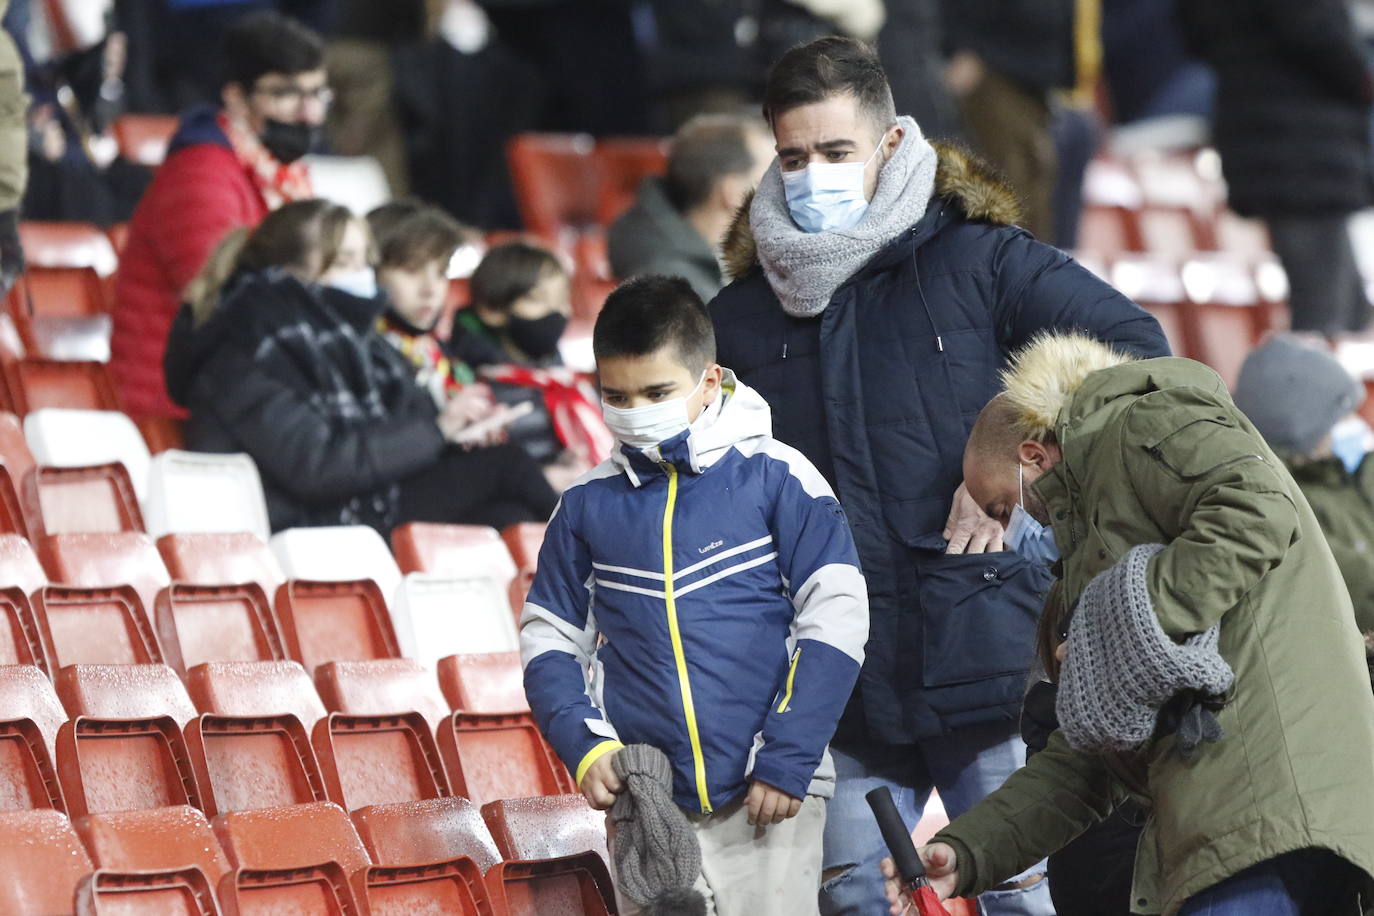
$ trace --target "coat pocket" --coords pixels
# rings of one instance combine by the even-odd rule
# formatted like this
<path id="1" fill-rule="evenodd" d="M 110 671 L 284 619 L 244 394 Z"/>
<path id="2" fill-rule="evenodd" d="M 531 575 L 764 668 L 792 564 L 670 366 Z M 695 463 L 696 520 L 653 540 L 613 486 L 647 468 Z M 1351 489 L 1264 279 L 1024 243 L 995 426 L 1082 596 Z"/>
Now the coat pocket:
<path id="1" fill-rule="evenodd" d="M 1013 552 L 955 555 L 925 551 L 916 552 L 922 619 L 922 685 L 929 688 L 963 684 L 1027 671 L 1033 660 L 1037 624 L 1052 577 L 1047 568 L 1028 562 Z"/>

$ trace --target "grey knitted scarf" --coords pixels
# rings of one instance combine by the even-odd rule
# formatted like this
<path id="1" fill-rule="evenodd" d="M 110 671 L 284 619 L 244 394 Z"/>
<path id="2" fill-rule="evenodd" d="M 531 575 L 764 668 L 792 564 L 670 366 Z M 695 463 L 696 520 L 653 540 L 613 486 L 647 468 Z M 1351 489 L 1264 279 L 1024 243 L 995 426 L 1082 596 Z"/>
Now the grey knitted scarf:
<path id="1" fill-rule="evenodd" d="M 786 313 L 798 317 L 813 317 L 823 312 L 837 288 L 872 258 L 876 253 L 923 218 L 935 187 L 938 156 L 911 117 L 897 119 L 906 132 L 899 146 L 880 172 L 877 189 L 864 216 L 854 228 L 807 234 L 794 223 L 788 210 L 778 161 L 774 161 L 760 183 L 750 209 L 750 225 L 763 271 Z"/>
<path id="2" fill-rule="evenodd" d="M 1180 752 L 1189 757 L 1201 741 L 1221 739 L 1221 730 L 1205 706 L 1229 690 L 1235 674 L 1218 652 L 1219 624 L 1178 644 L 1162 630 L 1147 590 L 1147 563 L 1165 548 L 1159 544 L 1144 544 L 1131 549 L 1116 565 L 1093 578 L 1081 596 L 1069 627 L 1069 650 L 1060 674 L 1056 711 L 1061 729 L 1072 748 L 1087 752 L 1135 751 L 1143 747 L 1155 734 L 1166 706 L 1174 714 L 1180 700 L 1186 709 L 1177 725 Z"/>
<path id="3" fill-rule="evenodd" d="M 705 916 L 705 900 L 693 886 L 701 873 L 701 849 L 694 830 L 672 798 L 672 771 L 666 755 L 650 745 L 637 744 L 625 747 L 614 755 L 613 766 L 624 787 L 611 809 L 617 886 L 621 893 L 644 908 L 645 916 Z"/>

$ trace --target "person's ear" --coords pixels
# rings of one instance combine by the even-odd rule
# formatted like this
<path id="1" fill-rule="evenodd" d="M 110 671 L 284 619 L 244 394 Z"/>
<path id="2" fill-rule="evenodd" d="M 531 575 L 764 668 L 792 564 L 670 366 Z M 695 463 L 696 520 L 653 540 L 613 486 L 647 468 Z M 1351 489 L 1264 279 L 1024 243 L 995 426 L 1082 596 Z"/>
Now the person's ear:
<path id="1" fill-rule="evenodd" d="M 225 83 L 221 90 L 221 99 L 226 110 L 233 114 L 242 114 L 248 106 L 247 96 L 241 84 L 237 82 Z"/>
<path id="2" fill-rule="evenodd" d="M 905 133 L 904 127 L 899 126 L 895 126 L 888 131 L 883 142 L 885 149 L 884 158 L 890 158 L 896 151 L 900 145 Z"/>
<path id="3" fill-rule="evenodd" d="M 723 380 L 723 368 L 718 364 L 712 364 L 705 372 L 703 383 L 703 408 L 708 407 L 713 404 L 720 394 Z"/>
<path id="4" fill-rule="evenodd" d="M 1023 465 L 1034 468 L 1043 473 L 1052 465 L 1052 457 L 1044 444 L 1033 440 L 1025 440 L 1018 447 L 1018 459 Z"/>

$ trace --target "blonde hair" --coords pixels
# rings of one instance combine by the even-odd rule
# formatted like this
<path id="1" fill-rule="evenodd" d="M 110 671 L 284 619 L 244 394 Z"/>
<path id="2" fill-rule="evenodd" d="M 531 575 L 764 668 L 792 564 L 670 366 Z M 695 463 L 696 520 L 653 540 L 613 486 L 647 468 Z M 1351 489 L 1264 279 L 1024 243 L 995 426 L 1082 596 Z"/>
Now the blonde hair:
<path id="1" fill-rule="evenodd" d="M 198 274 L 189 283 L 183 297 L 190 306 L 194 326 L 200 326 L 213 314 L 223 287 L 238 265 L 240 255 L 249 237 L 249 228 L 237 227 L 221 240 L 213 250 Z"/>

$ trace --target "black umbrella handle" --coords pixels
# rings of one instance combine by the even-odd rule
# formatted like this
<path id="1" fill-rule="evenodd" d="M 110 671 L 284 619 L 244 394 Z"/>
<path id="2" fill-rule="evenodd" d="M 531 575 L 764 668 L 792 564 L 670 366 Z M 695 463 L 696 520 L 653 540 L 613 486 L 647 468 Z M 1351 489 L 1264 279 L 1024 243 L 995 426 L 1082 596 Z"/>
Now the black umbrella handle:
<path id="1" fill-rule="evenodd" d="M 911 836 L 896 807 L 889 790 L 886 786 L 881 786 L 867 793 L 865 797 L 877 820 L 880 831 L 892 857 L 903 886 L 910 888 L 924 884 L 926 880 L 925 870 Z"/>

